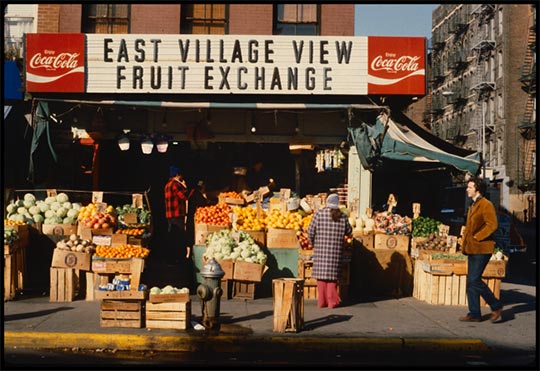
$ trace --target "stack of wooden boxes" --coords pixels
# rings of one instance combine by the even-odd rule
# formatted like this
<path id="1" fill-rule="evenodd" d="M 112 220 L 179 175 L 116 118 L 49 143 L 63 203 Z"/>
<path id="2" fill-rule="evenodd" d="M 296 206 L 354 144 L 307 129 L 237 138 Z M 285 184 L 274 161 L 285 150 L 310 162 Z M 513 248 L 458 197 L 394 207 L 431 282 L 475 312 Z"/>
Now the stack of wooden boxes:
<path id="1" fill-rule="evenodd" d="M 87 253 L 55 248 L 53 254 L 50 270 L 50 302 L 71 302 L 80 294 L 82 294 L 82 275 L 85 274 L 87 278 L 91 270 L 91 254 Z"/>
<path id="2" fill-rule="evenodd" d="M 4 301 L 8 300 L 12 300 L 16 297 L 16 292 L 24 288 L 24 282 L 26 275 L 26 251 L 29 241 L 29 225 L 5 225 L 4 229 L 12 229 L 16 231 L 18 236 L 18 240 L 14 241 L 10 244 L 4 244 Z"/>
<path id="3" fill-rule="evenodd" d="M 189 293 L 178 293 L 176 294 L 150 294 L 145 306 L 145 327 L 153 329 L 174 329 L 185 330 L 190 327 L 191 309 L 191 303 Z"/>

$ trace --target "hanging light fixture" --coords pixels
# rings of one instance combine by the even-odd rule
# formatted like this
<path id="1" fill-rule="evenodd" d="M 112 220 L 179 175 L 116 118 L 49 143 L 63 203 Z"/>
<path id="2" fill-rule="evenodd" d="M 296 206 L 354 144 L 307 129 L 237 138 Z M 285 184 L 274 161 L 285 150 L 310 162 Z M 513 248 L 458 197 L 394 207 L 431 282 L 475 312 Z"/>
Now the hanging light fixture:
<path id="1" fill-rule="evenodd" d="M 129 150 L 130 146 L 130 141 L 128 137 L 124 135 L 118 139 L 118 145 L 121 151 L 125 151 Z"/>
<path id="2" fill-rule="evenodd" d="M 150 138 L 145 138 L 141 143 L 141 149 L 144 155 L 145 154 L 151 154 L 154 146 L 154 144 Z"/>
<path id="3" fill-rule="evenodd" d="M 160 139 L 159 139 L 156 145 L 157 150 L 159 153 L 163 153 L 167 152 L 169 142 L 168 144 L 168 142 L 167 138 L 162 138 Z"/>

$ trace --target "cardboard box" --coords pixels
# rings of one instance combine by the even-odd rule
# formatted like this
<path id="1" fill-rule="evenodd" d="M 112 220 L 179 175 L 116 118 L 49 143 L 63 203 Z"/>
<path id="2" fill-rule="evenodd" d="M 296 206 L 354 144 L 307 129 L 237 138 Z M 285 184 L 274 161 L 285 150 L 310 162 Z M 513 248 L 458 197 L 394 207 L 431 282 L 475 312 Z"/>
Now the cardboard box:
<path id="1" fill-rule="evenodd" d="M 251 236 L 259 245 L 264 246 L 266 243 L 266 234 L 264 230 L 257 231 L 255 230 L 242 230 Z"/>
<path id="2" fill-rule="evenodd" d="M 64 268 L 73 268 L 85 271 L 91 271 L 91 254 L 83 252 L 79 252 L 68 250 L 55 248 L 53 251 L 53 256 L 52 258 L 51 267 Z"/>
<path id="3" fill-rule="evenodd" d="M 251 263 L 243 261 L 236 260 L 234 265 L 233 280 L 256 282 L 261 282 L 263 274 L 265 273 L 268 268 L 267 266 L 261 264 Z"/>
<path id="4" fill-rule="evenodd" d="M 374 249 L 374 245 L 375 245 L 374 241 L 374 237 L 375 235 L 371 233 L 366 235 L 359 233 L 358 234 L 353 232 L 353 238 L 357 240 L 363 247 L 370 249 Z"/>
<path id="5" fill-rule="evenodd" d="M 387 249 L 404 251 L 408 251 L 409 245 L 410 235 L 393 235 L 379 234 L 375 234 L 374 241 L 374 249 Z"/>
<path id="6" fill-rule="evenodd" d="M 206 238 L 208 234 L 224 229 L 228 228 L 224 226 L 218 226 L 200 223 L 196 223 L 198 224 L 195 224 L 195 233 L 194 240 L 196 245 L 205 245 L 206 243 Z"/>
<path id="7" fill-rule="evenodd" d="M 266 240 L 266 244 L 268 248 L 298 248 L 298 240 L 296 234 L 296 230 L 288 229 L 281 229 L 269 228 L 267 233 Z"/>
<path id="8" fill-rule="evenodd" d="M 43 224 L 42 227 L 42 233 L 47 235 L 64 236 L 69 236 L 72 234 L 77 234 L 77 224 Z"/>

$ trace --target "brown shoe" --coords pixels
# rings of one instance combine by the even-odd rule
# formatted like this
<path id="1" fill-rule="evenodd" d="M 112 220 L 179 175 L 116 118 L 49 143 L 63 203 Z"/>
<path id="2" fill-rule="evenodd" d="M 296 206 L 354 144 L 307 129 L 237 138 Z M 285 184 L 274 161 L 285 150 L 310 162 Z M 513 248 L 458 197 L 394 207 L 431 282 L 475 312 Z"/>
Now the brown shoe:
<path id="1" fill-rule="evenodd" d="M 481 322 L 481 319 L 479 318 L 472 317 L 468 315 L 459 318 L 459 321 L 466 322 Z"/>
<path id="2" fill-rule="evenodd" d="M 494 310 L 491 314 L 489 318 L 489 319 L 492 323 L 498 321 L 501 317 L 501 315 L 502 309 L 497 309 L 499 310 Z"/>

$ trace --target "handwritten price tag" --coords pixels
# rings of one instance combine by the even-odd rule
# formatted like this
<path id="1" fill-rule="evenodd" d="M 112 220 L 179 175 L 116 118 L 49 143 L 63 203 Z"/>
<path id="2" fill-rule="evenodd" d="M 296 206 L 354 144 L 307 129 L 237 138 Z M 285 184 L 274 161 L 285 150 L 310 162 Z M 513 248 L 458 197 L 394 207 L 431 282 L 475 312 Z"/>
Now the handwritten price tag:
<path id="1" fill-rule="evenodd" d="M 103 201 L 103 192 L 99 191 L 95 191 L 93 192 L 92 193 L 92 203 L 96 204 L 98 203 L 102 203 Z"/>

